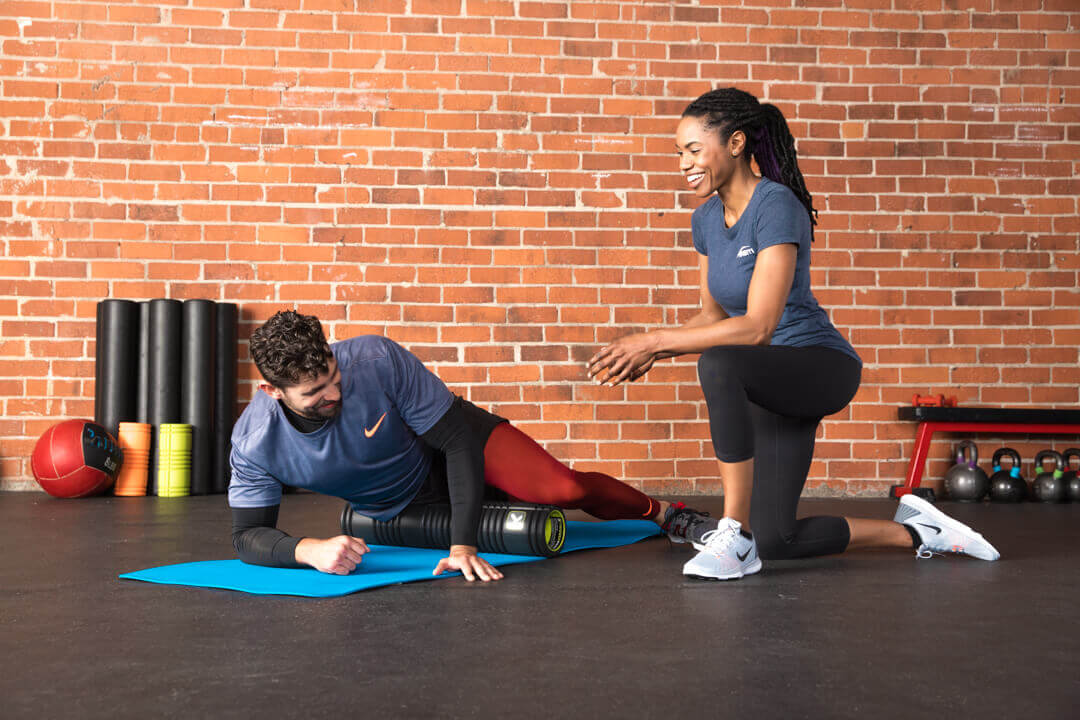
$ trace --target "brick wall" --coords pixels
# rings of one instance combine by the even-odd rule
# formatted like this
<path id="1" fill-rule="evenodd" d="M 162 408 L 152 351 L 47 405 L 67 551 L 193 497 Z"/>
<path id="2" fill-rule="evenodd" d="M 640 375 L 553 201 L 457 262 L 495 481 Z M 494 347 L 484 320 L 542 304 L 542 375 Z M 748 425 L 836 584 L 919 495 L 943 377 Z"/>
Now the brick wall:
<path id="1" fill-rule="evenodd" d="M 1075 0 L 777 0 L 707 2 L 436 0 L 180 0 L 170 3 L 0 1 L 0 224 L 0 488 L 30 488 L 28 455 L 37 436 L 57 418 L 93 415 L 94 304 L 101 298 L 201 297 L 242 303 L 243 333 L 282 306 L 319 314 L 335 339 L 373 332 L 394 337 L 430 364 L 455 390 L 502 413 L 578 468 L 606 470 L 650 491 L 712 493 L 719 488 L 693 358 L 659 363 L 642 383 L 610 390 L 585 381 L 582 362 L 606 339 L 687 319 L 696 311 L 697 259 L 688 234 L 690 208 L 672 151 L 676 118 L 688 100 L 716 85 L 739 85 L 781 106 L 790 122 L 822 221 L 813 253 L 815 292 L 866 361 L 863 386 L 851 407 L 823 424 L 809 490 L 820 493 L 882 494 L 903 475 L 915 428 L 893 420 L 914 392 L 955 392 L 965 403 L 1077 405 L 1080 308 L 1076 169 L 1080 156 L 1080 13 Z M 941 475 L 949 449 L 939 442 L 930 474 Z M 241 398 L 254 389 L 244 347 Z M 1019 443 L 1028 457 L 1051 438 Z"/>

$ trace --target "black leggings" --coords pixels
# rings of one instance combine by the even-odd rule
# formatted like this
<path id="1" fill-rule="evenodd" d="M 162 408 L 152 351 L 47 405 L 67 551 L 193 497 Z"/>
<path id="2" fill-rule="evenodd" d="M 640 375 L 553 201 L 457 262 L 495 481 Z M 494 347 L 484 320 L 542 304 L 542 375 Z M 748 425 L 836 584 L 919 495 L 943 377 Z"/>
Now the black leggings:
<path id="1" fill-rule="evenodd" d="M 754 473 L 751 503 L 751 525 L 762 559 L 785 559 L 842 553 L 850 540 L 849 524 L 841 517 L 809 517 L 796 520 L 796 510 L 813 456 L 817 426 L 823 417 L 838 412 L 850 402 L 859 386 L 862 366 L 856 359 L 838 350 L 822 347 L 769 346 L 718 346 L 705 351 L 698 360 L 698 373 L 709 411 L 711 434 L 716 454 L 721 461 L 731 463 L 754 458 Z"/>

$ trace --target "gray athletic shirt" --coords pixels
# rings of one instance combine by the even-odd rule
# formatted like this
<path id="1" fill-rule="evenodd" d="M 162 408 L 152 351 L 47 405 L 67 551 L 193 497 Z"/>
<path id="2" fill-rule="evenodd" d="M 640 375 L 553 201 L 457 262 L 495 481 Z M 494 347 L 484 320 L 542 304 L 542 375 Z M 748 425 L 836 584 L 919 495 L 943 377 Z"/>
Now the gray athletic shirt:
<path id="1" fill-rule="evenodd" d="M 858 354 L 832 324 L 826 312 L 819 305 L 810 288 L 811 223 L 806 209 L 788 187 L 763 177 L 756 187 L 747 208 L 731 228 L 725 227 L 724 206 L 716 194 L 693 212 L 691 225 L 695 250 L 708 257 L 708 287 L 712 296 L 730 317 L 746 315 L 749 286 L 758 253 L 771 246 L 788 243 L 797 245 L 797 259 L 793 283 L 781 318 L 771 340 L 771 344 L 797 347 L 818 346 L 839 350 L 860 361 Z"/>
<path id="2" fill-rule="evenodd" d="M 341 412 L 314 433 L 300 433 L 287 419 L 278 403 L 260 390 L 235 424 L 232 436 L 231 466 L 232 474 L 228 497 L 231 508 L 271 507 L 280 503 L 283 484 L 303 488 L 349 500 L 357 511 L 380 520 L 389 520 L 402 510 L 419 491 L 431 466 L 433 450 L 418 437 L 429 430 L 446 412 L 455 398 L 446 386 L 412 354 L 390 339 L 370 334 L 330 345 L 341 372 Z"/>

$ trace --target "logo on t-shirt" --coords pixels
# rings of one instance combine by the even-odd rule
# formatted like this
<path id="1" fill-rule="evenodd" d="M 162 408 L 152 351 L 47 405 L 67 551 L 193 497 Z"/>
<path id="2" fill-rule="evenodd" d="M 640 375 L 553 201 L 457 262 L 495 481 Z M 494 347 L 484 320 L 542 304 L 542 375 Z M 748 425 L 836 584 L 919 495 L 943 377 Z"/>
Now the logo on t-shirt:
<path id="1" fill-rule="evenodd" d="M 745 245 L 740 248 L 736 258 L 741 258 L 755 254 L 755 250 L 750 246 Z"/>
<path id="2" fill-rule="evenodd" d="M 369 438 L 373 437 L 375 433 L 378 429 L 386 415 L 384 412 L 382 416 L 381 416 L 373 427 L 369 429 L 365 428 L 364 431 L 365 437 Z"/>

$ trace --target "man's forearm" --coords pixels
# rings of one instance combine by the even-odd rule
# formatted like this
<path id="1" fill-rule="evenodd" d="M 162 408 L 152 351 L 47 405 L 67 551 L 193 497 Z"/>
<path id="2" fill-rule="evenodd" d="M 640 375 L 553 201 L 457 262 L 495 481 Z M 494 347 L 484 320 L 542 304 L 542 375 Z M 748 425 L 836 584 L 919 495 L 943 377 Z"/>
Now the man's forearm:
<path id="1" fill-rule="evenodd" d="M 232 508 L 233 521 L 232 534 L 233 545 L 240 559 L 245 563 L 275 567 L 297 568 L 306 566 L 296 558 L 296 547 L 302 539 L 292 537 L 275 527 L 279 508 L 275 506 L 259 508 Z"/>

